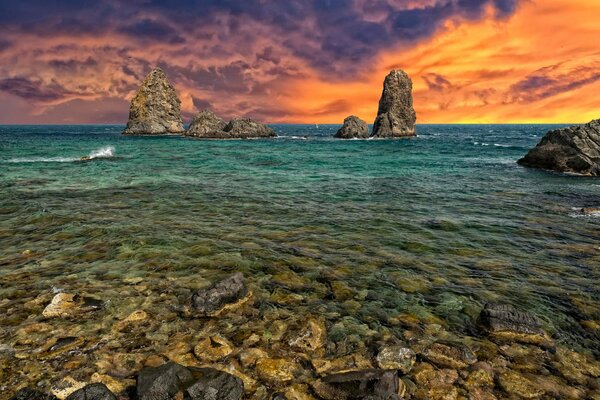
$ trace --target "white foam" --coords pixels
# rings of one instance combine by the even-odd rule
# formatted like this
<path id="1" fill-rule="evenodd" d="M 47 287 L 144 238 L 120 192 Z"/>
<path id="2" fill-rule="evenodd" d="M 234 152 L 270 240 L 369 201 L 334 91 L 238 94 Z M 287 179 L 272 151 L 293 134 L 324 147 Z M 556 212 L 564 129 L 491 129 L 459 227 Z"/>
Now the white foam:
<path id="1" fill-rule="evenodd" d="M 91 151 L 88 157 L 91 159 L 98 158 L 110 158 L 114 156 L 115 148 L 112 146 L 106 146 L 97 150 Z"/>
<path id="2" fill-rule="evenodd" d="M 14 158 L 6 161 L 9 163 L 57 163 L 72 162 L 81 161 L 81 157 L 26 157 L 22 158 Z M 99 149 L 91 151 L 88 155 L 86 159 L 109 158 L 114 157 L 115 148 L 112 146 L 106 146 Z"/>

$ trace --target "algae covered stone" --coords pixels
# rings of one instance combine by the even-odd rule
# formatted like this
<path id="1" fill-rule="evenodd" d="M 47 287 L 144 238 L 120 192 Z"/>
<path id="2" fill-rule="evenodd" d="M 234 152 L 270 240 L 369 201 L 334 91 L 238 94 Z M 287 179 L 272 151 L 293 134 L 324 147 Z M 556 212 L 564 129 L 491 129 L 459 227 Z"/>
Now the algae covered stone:
<path id="1" fill-rule="evenodd" d="M 539 320 L 535 315 L 526 312 L 520 311 L 509 305 L 488 303 L 481 312 L 478 321 L 480 327 L 493 338 L 503 341 L 515 341 L 540 345 L 551 345 L 552 341 L 543 329 Z"/>

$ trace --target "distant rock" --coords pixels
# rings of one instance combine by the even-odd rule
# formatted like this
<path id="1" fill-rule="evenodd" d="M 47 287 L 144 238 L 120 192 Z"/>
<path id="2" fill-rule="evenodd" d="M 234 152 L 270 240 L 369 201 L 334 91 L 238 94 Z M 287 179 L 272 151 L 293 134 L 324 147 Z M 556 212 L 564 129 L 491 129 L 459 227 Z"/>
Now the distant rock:
<path id="1" fill-rule="evenodd" d="M 484 306 L 479 316 L 478 323 L 481 328 L 493 338 L 500 341 L 509 342 L 519 342 L 539 345 L 542 346 L 550 346 L 552 342 L 546 332 L 542 329 L 540 321 L 535 315 L 517 310 L 513 307 L 509 305 L 489 303 Z"/>
<path id="2" fill-rule="evenodd" d="M 233 119 L 225 126 L 224 131 L 228 134 L 230 138 L 261 138 L 276 137 L 277 135 L 273 130 L 264 124 L 251 119 L 243 119 Z"/>
<path id="3" fill-rule="evenodd" d="M 383 138 L 416 136 L 415 121 L 416 123 L 416 114 L 413 107 L 412 86 L 412 82 L 409 76 L 403 70 L 392 70 L 386 77 L 384 81 L 383 90 L 379 103 L 378 113 L 374 123 L 372 136 Z"/>
<path id="4" fill-rule="evenodd" d="M 204 138 L 219 138 L 228 137 L 229 135 L 224 132 L 225 125 L 227 125 L 225 121 L 209 110 L 203 110 L 193 118 L 185 134 L 186 136 L 190 136 Z"/>
<path id="5" fill-rule="evenodd" d="M 131 103 L 128 122 L 123 134 L 176 134 L 185 132 L 180 112 L 180 101 L 173 87 L 168 80 L 165 74 L 160 68 L 156 68 L 148 74 L 136 94 Z"/>
<path id="6" fill-rule="evenodd" d="M 229 307 L 244 300 L 249 295 L 243 274 L 237 273 L 227 278 L 214 284 L 210 288 L 195 291 L 192 296 L 192 307 L 197 316 L 211 316 L 219 314 L 224 308 Z"/>
<path id="7" fill-rule="evenodd" d="M 537 146 L 530 150 L 526 156 L 517 161 L 524 166 L 571 173 L 594 176 L 600 176 L 600 120 L 594 120 L 587 124 L 549 131 L 542 139 Z"/>
<path id="8" fill-rule="evenodd" d="M 344 121 L 343 126 L 339 129 L 335 135 L 336 138 L 346 139 L 359 138 L 369 138 L 369 131 L 368 126 L 365 121 L 356 116 L 352 115 L 345 118 Z"/>

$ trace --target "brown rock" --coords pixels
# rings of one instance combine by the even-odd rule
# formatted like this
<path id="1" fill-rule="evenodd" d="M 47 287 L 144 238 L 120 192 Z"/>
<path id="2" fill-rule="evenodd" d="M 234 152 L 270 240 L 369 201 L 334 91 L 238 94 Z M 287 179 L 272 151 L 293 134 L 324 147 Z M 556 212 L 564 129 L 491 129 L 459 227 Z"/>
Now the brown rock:
<path id="1" fill-rule="evenodd" d="M 335 135 L 336 138 L 344 139 L 361 138 L 369 138 L 369 130 L 368 126 L 365 121 L 356 116 L 352 115 L 344 118 L 343 126 L 339 129 Z"/>
<path id="2" fill-rule="evenodd" d="M 415 121 L 416 123 L 416 114 L 413 107 L 412 86 L 412 82 L 409 76 L 403 70 L 392 70 L 386 77 L 384 81 L 383 90 L 373 128 L 372 136 L 381 138 L 398 137 L 416 136 Z"/>

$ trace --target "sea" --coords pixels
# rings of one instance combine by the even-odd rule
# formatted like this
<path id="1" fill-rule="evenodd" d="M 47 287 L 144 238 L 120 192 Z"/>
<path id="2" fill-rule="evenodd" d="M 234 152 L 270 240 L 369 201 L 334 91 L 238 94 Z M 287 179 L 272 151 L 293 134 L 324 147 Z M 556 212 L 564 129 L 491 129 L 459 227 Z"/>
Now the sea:
<path id="1" fill-rule="evenodd" d="M 525 168 L 515 163 L 550 130 L 564 125 L 417 125 L 418 137 L 409 139 L 341 140 L 332 138 L 340 125 L 272 125 L 278 138 L 251 140 L 200 140 L 178 136 L 122 136 L 122 125 L 0 125 L 0 315 L 0 349 L 14 348 L 13 335 L 44 308 L 23 305 L 50 300 L 56 292 L 80 293 L 103 300 L 107 307 L 101 316 L 84 322 L 60 322 L 82 336 L 109 337 L 113 323 L 140 308 L 164 322 L 153 335 L 146 335 L 145 350 L 167 345 L 175 330 L 180 333 L 187 329 L 176 313 L 193 290 L 242 271 L 254 296 L 255 317 L 240 321 L 228 321 L 222 329 L 234 343 L 237 335 L 270 332 L 279 320 L 287 324 L 315 315 L 326 320 L 331 340 L 345 344 L 346 353 L 384 334 L 406 339 L 406 329 L 442 329 L 456 338 L 477 337 L 477 315 L 486 302 L 505 303 L 536 315 L 557 344 L 600 356 L 600 334 L 596 328 L 600 320 L 600 213 L 582 213 L 583 207 L 600 207 L 600 179 Z"/>

